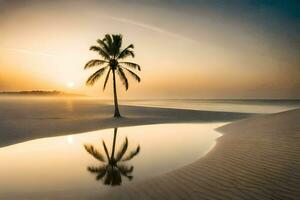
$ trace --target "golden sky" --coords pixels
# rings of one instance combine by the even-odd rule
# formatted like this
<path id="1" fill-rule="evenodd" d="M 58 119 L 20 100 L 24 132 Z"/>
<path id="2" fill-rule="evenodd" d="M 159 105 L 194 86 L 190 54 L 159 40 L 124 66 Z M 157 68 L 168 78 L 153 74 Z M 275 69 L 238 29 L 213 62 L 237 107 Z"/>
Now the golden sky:
<path id="1" fill-rule="evenodd" d="M 119 82 L 120 98 L 300 98 L 300 19 L 299 15 L 293 15 L 293 6 L 281 8 L 280 5 L 236 3 L 237 1 L 227 5 L 220 5 L 212 1 L 167 1 L 163 3 L 159 1 L 116 1 L 73 1 L 69 0 L 61 1 L 56 0 L 50 1 L 28 0 L 23 1 L 7 0 L 0 0 L 0 90 L 10 91 L 21 90 L 57 90 L 94 95 L 105 98 L 111 98 L 111 87 L 107 86 L 107 91 L 102 91 L 102 80 L 93 89 L 84 85 L 85 81 L 93 70 L 84 71 L 83 66 L 90 58 L 98 58 L 96 53 L 89 51 L 89 47 L 95 44 L 97 38 L 101 38 L 107 33 L 123 33 L 125 44 L 135 44 L 136 59 L 132 59 L 143 67 L 140 75 L 143 81 L 138 84 L 130 80 L 129 89 L 126 93 Z"/>

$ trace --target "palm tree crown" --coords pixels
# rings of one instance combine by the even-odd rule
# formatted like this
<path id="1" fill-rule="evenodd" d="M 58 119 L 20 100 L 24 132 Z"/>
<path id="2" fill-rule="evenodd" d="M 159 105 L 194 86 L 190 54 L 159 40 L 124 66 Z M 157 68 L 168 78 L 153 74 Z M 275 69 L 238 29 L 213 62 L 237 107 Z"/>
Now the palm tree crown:
<path id="1" fill-rule="evenodd" d="M 104 38 L 97 40 L 98 45 L 90 47 L 90 50 L 95 51 L 103 58 L 101 59 L 93 59 L 86 63 L 84 69 L 88 69 L 94 67 L 101 67 L 90 76 L 86 82 L 87 85 L 91 86 L 103 75 L 107 72 L 106 76 L 104 81 L 103 90 L 105 90 L 110 74 L 112 73 L 113 77 L 114 100 L 115 106 L 115 117 L 120 117 L 117 98 L 116 87 L 115 72 L 119 75 L 121 81 L 125 87 L 127 91 L 129 86 L 127 75 L 128 74 L 137 81 L 140 82 L 140 77 L 134 72 L 131 70 L 136 70 L 140 71 L 141 67 L 137 64 L 132 62 L 128 62 L 122 61 L 129 57 L 135 57 L 133 50 L 135 45 L 131 44 L 123 49 L 122 46 L 122 35 L 120 34 L 114 35 L 106 34 Z"/>
<path id="2" fill-rule="evenodd" d="M 134 158 L 140 151 L 140 146 L 128 153 L 127 154 L 128 146 L 128 139 L 126 138 L 119 150 L 115 156 L 115 149 L 117 133 L 117 127 L 114 130 L 114 136 L 111 155 L 110 156 L 106 145 L 103 140 L 102 143 L 106 157 L 100 152 L 92 145 L 85 144 L 84 147 L 89 154 L 102 163 L 100 166 L 90 166 L 87 168 L 90 173 L 97 174 L 96 179 L 99 180 L 103 179 L 103 183 L 106 185 L 119 185 L 123 182 L 121 176 L 125 176 L 130 180 L 134 177 L 130 174 L 133 172 L 133 166 L 128 166 L 124 163 Z"/>

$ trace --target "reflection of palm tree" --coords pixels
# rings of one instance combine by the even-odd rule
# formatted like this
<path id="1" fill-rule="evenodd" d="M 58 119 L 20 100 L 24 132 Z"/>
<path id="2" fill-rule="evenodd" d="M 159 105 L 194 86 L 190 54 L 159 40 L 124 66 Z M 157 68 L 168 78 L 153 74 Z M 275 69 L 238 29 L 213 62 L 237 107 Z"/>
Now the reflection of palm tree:
<path id="1" fill-rule="evenodd" d="M 91 46 L 89 50 L 96 51 L 104 60 L 95 59 L 91 60 L 85 65 L 84 69 L 88 69 L 92 67 L 100 66 L 104 66 L 99 69 L 93 74 L 87 80 L 86 84 L 92 86 L 107 70 L 106 77 L 104 83 L 103 90 L 104 90 L 108 81 L 110 74 L 112 74 L 113 82 L 114 100 L 115 110 L 114 117 L 121 117 L 118 106 L 118 103 L 116 87 L 116 77 L 115 79 L 116 73 L 119 75 L 120 79 L 127 90 L 129 86 L 127 75 L 129 75 L 140 83 L 140 77 L 134 72 L 131 70 L 136 70 L 140 71 L 141 67 L 137 64 L 132 62 L 126 62 L 122 60 L 130 57 L 134 57 L 134 45 L 132 44 L 123 49 L 122 46 L 122 42 L 123 40 L 122 35 L 118 34 L 119 35 L 112 35 L 106 34 L 103 40 L 99 39 L 97 40 L 98 46 Z"/>
<path id="2" fill-rule="evenodd" d="M 126 154 L 128 147 L 128 139 L 126 138 L 119 150 L 115 156 L 115 148 L 117 133 L 117 127 L 114 130 L 114 135 L 111 155 L 110 156 L 106 145 L 103 140 L 102 142 L 106 157 L 91 145 L 84 145 L 87 152 L 103 164 L 97 167 L 93 166 L 88 166 L 88 171 L 97 174 L 96 180 L 101 180 L 102 178 L 105 185 L 120 185 L 122 181 L 121 175 L 126 177 L 130 180 L 134 177 L 130 174 L 133 172 L 133 166 L 127 166 L 124 162 L 128 161 L 135 157 L 140 151 L 140 145 L 134 150 Z"/>

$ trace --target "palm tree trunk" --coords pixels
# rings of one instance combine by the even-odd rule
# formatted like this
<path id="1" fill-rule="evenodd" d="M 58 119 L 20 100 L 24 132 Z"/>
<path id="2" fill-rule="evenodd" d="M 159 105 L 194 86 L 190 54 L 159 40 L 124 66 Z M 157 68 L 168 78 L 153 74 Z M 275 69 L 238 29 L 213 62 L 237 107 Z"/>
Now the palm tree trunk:
<path id="1" fill-rule="evenodd" d="M 113 71 L 113 81 L 114 97 L 114 104 L 115 108 L 114 117 L 119 118 L 117 117 L 121 117 L 119 110 L 118 103 L 117 95 L 116 86 L 115 74 L 115 70 L 111 70 Z"/>
<path id="2" fill-rule="evenodd" d="M 113 145 L 111 156 L 111 160 L 114 159 L 115 146 L 117 133 L 117 128 L 114 128 L 114 132 Z"/>

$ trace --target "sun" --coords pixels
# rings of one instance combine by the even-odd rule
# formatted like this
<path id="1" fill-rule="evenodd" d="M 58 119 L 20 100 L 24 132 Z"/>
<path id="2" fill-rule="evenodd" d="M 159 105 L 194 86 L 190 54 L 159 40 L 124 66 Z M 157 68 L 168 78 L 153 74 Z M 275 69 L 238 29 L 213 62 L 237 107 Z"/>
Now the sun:
<path id="1" fill-rule="evenodd" d="M 74 82 L 70 81 L 68 82 L 66 83 L 68 84 L 66 84 L 68 88 L 73 88 L 75 84 Z"/>
<path id="2" fill-rule="evenodd" d="M 69 144 L 73 144 L 74 143 L 74 139 L 73 136 L 69 135 L 68 137 L 67 135 L 67 143 Z"/>

